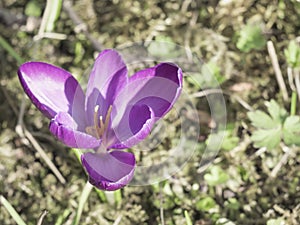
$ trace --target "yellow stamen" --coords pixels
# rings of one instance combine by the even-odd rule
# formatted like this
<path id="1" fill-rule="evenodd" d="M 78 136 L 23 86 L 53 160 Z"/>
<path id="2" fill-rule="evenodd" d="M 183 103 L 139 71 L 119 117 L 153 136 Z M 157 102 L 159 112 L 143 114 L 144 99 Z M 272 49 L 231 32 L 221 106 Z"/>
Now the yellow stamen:
<path id="1" fill-rule="evenodd" d="M 105 120 L 104 126 L 104 130 L 106 130 L 108 126 L 111 115 L 112 107 L 112 105 L 110 105 L 108 109 L 107 114 Z"/>
<path id="2" fill-rule="evenodd" d="M 112 110 L 112 106 L 110 106 L 107 112 L 104 123 L 103 121 L 103 117 L 102 116 L 98 117 L 99 107 L 99 105 L 96 105 L 94 109 L 94 125 L 92 126 L 86 127 L 86 132 L 91 135 L 99 139 L 103 136 L 104 133 L 108 126 L 110 118 L 110 115 Z"/>

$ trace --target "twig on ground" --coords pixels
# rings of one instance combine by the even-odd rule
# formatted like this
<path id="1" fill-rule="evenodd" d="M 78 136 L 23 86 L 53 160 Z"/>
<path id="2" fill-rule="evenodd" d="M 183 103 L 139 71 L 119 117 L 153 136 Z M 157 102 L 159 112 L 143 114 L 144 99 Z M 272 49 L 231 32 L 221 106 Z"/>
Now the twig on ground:
<path id="1" fill-rule="evenodd" d="M 38 143 L 34 137 L 32 135 L 26 128 L 23 122 L 23 118 L 24 116 L 26 103 L 25 100 L 25 93 L 24 95 L 21 104 L 20 108 L 19 113 L 15 112 L 18 117 L 18 122 L 15 129 L 17 134 L 23 139 L 29 141 L 32 145 L 37 151 L 41 156 L 49 167 L 50 169 L 62 184 L 65 184 L 66 182 L 65 178 L 63 176 L 60 172 L 52 162 L 42 148 Z M 6 96 L 8 100 L 9 98 L 10 100 L 10 96 Z M 30 143 L 25 143 L 28 144 Z"/>
<path id="2" fill-rule="evenodd" d="M 25 92 L 22 97 L 21 104 L 19 111 L 20 112 L 15 114 L 18 114 L 18 122 L 15 129 L 17 134 L 22 138 L 24 138 L 24 133 L 22 127 L 24 126 L 23 121 L 24 114 L 25 110 L 26 103 L 25 98 Z"/>
<path id="3" fill-rule="evenodd" d="M 104 49 L 102 45 L 88 32 L 88 27 L 76 13 L 73 9 L 70 1 L 63 1 L 63 9 L 68 15 L 75 25 L 74 31 L 77 33 L 82 32 L 92 44 L 96 51 L 101 51 Z"/>
<path id="4" fill-rule="evenodd" d="M 267 151 L 267 148 L 266 147 L 262 147 L 258 149 L 254 154 L 250 156 L 250 160 L 254 160 L 256 157 L 260 156 Z"/>
<path id="5" fill-rule="evenodd" d="M 46 210 L 44 210 L 39 219 L 37 225 L 42 225 L 43 220 L 44 218 L 48 213 L 48 211 Z"/>
<path id="6" fill-rule="evenodd" d="M 121 222 L 122 216 L 123 215 L 119 215 L 115 221 L 114 221 L 113 225 L 117 225 Z"/>
<path id="7" fill-rule="evenodd" d="M 276 78 L 280 89 L 281 90 L 284 101 L 287 102 L 288 100 L 288 95 L 286 86 L 280 68 L 277 55 L 272 41 L 268 41 L 267 44 L 268 51 L 271 59 L 272 65 L 274 69 Z"/>
<path id="8" fill-rule="evenodd" d="M 281 158 L 279 162 L 277 164 L 273 169 L 270 174 L 271 179 L 276 177 L 278 172 L 280 171 L 281 167 L 287 163 L 289 155 L 290 157 L 292 150 L 292 149 L 283 144 L 282 143 L 282 148 L 285 153 Z"/>
<path id="9" fill-rule="evenodd" d="M 31 134 L 25 127 L 23 127 L 24 133 L 26 138 L 30 141 L 33 146 L 41 156 L 44 160 L 51 170 L 62 184 L 65 184 L 66 182 L 65 178 L 63 176 L 51 160 L 47 155 L 43 149 L 38 143 L 34 137 Z"/>

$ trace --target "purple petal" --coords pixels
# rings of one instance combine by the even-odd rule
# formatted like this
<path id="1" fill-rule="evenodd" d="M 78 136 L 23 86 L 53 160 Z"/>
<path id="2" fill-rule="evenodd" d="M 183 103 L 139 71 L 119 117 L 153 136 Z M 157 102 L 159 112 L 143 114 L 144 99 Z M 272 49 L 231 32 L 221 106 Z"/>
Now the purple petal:
<path id="1" fill-rule="evenodd" d="M 115 101 L 111 116 L 112 120 L 111 130 L 108 134 L 108 142 L 111 148 L 117 148 L 130 147 L 145 138 L 150 133 L 153 123 L 166 114 L 171 108 L 181 93 L 182 85 L 182 72 L 180 68 L 173 64 L 163 63 L 155 67 L 140 71 L 131 77 L 128 84 L 120 92 Z M 143 107 L 135 108 L 138 106 L 142 106 Z M 134 137 L 138 134 L 138 138 Z M 140 128 L 141 130 L 139 130 L 135 128 Z"/>
<path id="2" fill-rule="evenodd" d="M 53 118 L 58 112 L 67 112 L 72 115 L 79 121 L 84 121 L 84 94 L 80 86 L 76 80 L 71 74 L 64 70 L 55 66 L 46 63 L 38 62 L 27 62 L 19 67 L 18 73 L 20 81 L 26 93 L 35 105 L 43 114 L 49 118 Z"/>
<path id="3" fill-rule="evenodd" d="M 99 114 L 102 115 L 105 119 L 105 115 L 109 106 L 112 105 L 118 90 L 122 89 L 122 87 L 126 84 L 128 79 L 126 66 L 123 61 L 120 55 L 116 51 L 112 50 L 106 50 L 101 52 L 97 58 L 89 78 L 86 95 L 86 107 L 87 115 L 93 115 L 95 106 L 100 105 Z M 88 120 L 90 124 L 93 123 L 92 116 L 89 116 Z"/>
<path id="4" fill-rule="evenodd" d="M 132 91 L 133 100 L 130 101 L 140 102 L 138 104 L 145 104 L 151 107 L 154 112 L 156 117 L 161 117 L 167 113 L 175 103 L 181 92 L 182 88 L 182 82 L 183 76 L 182 72 L 180 68 L 174 64 L 168 63 L 161 63 L 154 67 L 143 70 L 138 72 L 131 77 L 130 77 L 128 90 L 131 89 L 136 90 L 134 94 Z"/>
<path id="5" fill-rule="evenodd" d="M 131 106 L 127 105 L 126 110 L 118 124 L 110 129 L 108 133 L 107 143 L 108 149 L 118 149 L 129 148 L 133 146 L 141 141 L 147 137 L 151 130 L 156 120 L 153 110 L 146 105 L 135 105 Z"/>
<path id="6" fill-rule="evenodd" d="M 94 137 L 84 132 L 85 131 L 78 130 L 78 126 L 71 116 L 67 113 L 62 112 L 60 113 L 59 113 L 51 120 L 49 128 L 51 133 L 56 136 L 56 137 L 66 145 L 73 148 L 81 148 L 86 149 L 95 148 L 101 145 L 101 141 Z"/>
<path id="7" fill-rule="evenodd" d="M 135 158 L 133 154 L 128 152 L 120 151 L 114 151 L 110 153 L 90 153 L 92 152 L 84 153 L 81 157 L 82 165 L 83 165 L 89 176 L 90 183 L 100 189 L 109 191 L 113 191 L 121 188 L 128 184 L 131 180 L 133 176 L 134 172 L 135 164 Z"/>

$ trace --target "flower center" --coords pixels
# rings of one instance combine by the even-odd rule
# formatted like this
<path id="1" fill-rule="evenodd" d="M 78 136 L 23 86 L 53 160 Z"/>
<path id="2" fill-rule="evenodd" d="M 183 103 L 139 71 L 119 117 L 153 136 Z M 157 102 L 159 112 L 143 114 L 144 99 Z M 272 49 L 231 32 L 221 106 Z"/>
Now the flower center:
<path id="1" fill-rule="evenodd" d="M 104 121 L 102 116 L 98 117 L 99 109 L 99 105 L 96 105 L 94 109 L 94 124 L 95 125 L 86 127 L 86 132 L 91 135 L 99 139 L 102 138 L 103 135 L 109 124 L 112 108 L 112 106 L 110 105 L 107 112 L 105 119 Z"/>

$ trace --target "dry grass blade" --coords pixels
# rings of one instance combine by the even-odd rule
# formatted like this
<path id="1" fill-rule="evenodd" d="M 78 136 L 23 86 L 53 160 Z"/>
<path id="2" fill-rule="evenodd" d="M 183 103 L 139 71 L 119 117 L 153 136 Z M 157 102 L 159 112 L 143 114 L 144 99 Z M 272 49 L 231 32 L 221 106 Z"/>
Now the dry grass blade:
<path id="1" fill-rule="evenodd" d="M 65 178 L 63 176 L 47 155 L 43 149 L 38 143 L 36 140 L 29 131 L 25 128 L 23 128 L 24 130 L 25 137 L 26 137 L 37 151 L 38 152 L 49 167 L 51 170 L 62 184 L 65 184 L 66 182 Z"/>
<path id="2" fill-rule="evenodd" d="M 47 155 L 43 149 L 32 135 L 26 128 L 23 123 L 23 117 L 25 110 L 25 98 L 23 98 L 22 101 L 18 117 L 18 123 L 15 129 L 17 134 L 22 138 L 25 138 L 25 140 L 28 140 L 41 156 L 54 174 L 62 184 L 65 184 L 66 182 L 65 178 L 63 176 L 51 160 Z"/>
<path id="3" fill-rule="evenodd" d="M 288 100 L 288 95 L 286 86 L 280 68 L 277 55 L 272 41 L 268 41 L 267 44 L 269 55 L 271 59 L 272 65 L 274 69 L 276 77 L 278 84 L 283 96 L 284 101 L 287 102 Z"/>
<path id="4" fill-rule="evenodd" d="M 43 220 L 48 213 L 48 211 L 46 210 L 44 210 L 39 219 L 37 225 L 42 225 Z"/>

